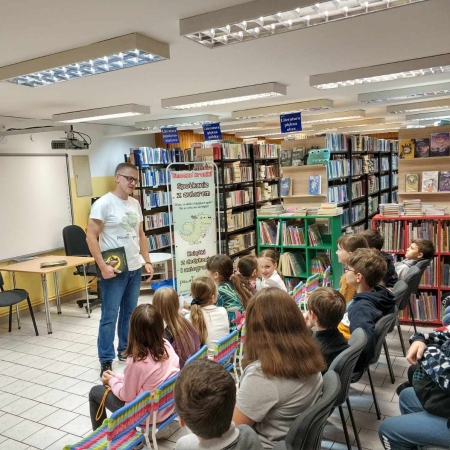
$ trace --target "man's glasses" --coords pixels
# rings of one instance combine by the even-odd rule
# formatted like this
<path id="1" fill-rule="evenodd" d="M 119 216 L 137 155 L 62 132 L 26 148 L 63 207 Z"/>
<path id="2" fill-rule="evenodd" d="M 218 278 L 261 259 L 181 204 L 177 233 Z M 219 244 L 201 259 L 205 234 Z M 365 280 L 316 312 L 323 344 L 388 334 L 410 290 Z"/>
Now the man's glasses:
<path id="1" fill-rule="evenodd" d="M 126 176 L 121 174 L 116 174 L 123 177 L 129 182 L 127 183 L 138 183 L 139 180 L 136 178 L 130 176 Z"/>
<path id="2" fill-rule="evenodd" d="M 358 273 L 354 270 L 349 268 L 350 267 L 345 266 L 343 269 L 344 273 L 351 272 L 356 273 L 354 274 Z"/>

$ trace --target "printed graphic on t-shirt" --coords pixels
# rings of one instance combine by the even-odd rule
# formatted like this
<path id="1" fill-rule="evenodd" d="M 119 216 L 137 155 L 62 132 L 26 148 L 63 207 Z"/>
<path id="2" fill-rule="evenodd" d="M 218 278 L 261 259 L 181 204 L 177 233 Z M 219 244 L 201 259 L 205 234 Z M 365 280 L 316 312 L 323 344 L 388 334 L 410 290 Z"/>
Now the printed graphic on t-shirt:
<path id="1" fill-rule="evenodd" d="M 133 231 L 133 230 L 136 226 L 138 222 L 138 215 L 134 212 L 127 212 L 125 216 L 123 217 L 121 222 L 120 225 L 123 229 L 129 232 Z"/>

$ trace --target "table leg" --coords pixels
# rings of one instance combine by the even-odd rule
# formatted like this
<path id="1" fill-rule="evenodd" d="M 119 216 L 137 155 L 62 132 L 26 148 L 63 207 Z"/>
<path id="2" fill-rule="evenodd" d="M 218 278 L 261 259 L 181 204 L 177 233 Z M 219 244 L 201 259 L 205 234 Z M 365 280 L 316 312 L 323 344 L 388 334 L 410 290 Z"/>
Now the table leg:
<path id="1" fill-rule="evenodd" d="M 61 304 L 59 286 L 59 281 L 57 272 L 54 272 L 53 274 L 54 278 L 55 292 L 56 298 L 57 314 L 61 314 Z"/>
<path id="2" fill-rule="evenodd" d="M 83 265 L 83 272 L 85 285 L 86 297 L 86 302 L 87 300 L 86 307 L 88 315 L 88 318 L 90 318 L 90 308 L 89 295 L 89 291 L 87 281 L 86 271 L 86 267 L 87 266 Z"/>
<path id="3" fill-rule="evenodd" d="M 44 299 L 44 305 L 45 309 L 47 326 L 48 334 L 52 334 L 52 328 L 49 305 L 48 290 L 46 274 L 41 274 L 42 287 Z"/>

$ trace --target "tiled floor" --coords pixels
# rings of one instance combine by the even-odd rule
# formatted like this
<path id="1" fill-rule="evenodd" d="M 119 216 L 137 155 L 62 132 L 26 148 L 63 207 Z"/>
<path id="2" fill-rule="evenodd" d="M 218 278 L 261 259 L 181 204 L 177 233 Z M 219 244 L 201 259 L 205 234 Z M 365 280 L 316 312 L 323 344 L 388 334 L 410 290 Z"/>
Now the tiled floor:
<path id="1" fill-rule="evenodd" d="M 36 313 L 40 336 L 35 336 L 29 317 L 22 317 L 22 329 L 17 331 L 17 323 L 13 321 L 13 333 L 8 333 L 7 324 L 0 325 L 0 449 L 5 450 L 45 449 L 60 450 L 67 444 L 76 442 L 91 430 L 87 395 L 92 386 L 99 383 L 99 364 L 97 358 L 96 340 L 100 310 L 95 308 L 90 319 L 74 302 L 63 304 L 62 315 L 56 315 L 56 309 L 52 307 L 53 335 L 47 335 L 44 312 Z M 383 419 L 388 416 L 398 415 L 398 398 L 395 392 L 396 385 L 404 381 L 408 364 L 401 353 L 398 337 L 395 331 L 387 339 L 395 370 L 396 380 L 395 386 L 391 384 L 383 355 L 374 370 L 373 376 Z M 380 422 L 376 418 L 370 388 L 366 375 L 360 382 L 352 385 L 350 397 L 363 449 L 382 450 L 376 431 Z M 329 420 L 324 433 L 323 449 L 346 450 L 345 440 L 339 415 L 336 410 Z M 158 445 L 161 450 L 172 450 L 177 439 L 184 434 L 184 429 L 176 429 L 172 436 Z M 120 373 L 125 365 L 116 361 L 113 370 Z M 409 327 L 403 327 L 406 343 L 410 333 Z M 151 298 L 143 294 L 139 302 L 147 302 Z M 353 431 L 349 425 L 350 436 L 354 440 Z M 344 415 L 349 423 L 347 409 Z"/>

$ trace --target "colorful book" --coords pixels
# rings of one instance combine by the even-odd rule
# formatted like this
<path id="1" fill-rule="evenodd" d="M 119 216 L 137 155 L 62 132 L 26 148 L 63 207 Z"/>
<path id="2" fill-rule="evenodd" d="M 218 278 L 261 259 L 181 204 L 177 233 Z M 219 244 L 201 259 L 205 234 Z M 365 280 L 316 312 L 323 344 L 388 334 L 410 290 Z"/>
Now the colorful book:
<path id="1" fill-rule="evenodd" d="M 119 247 L 114 249 L 110 249 L 102 252 L 102 257 L 106 264 L 121 272 L 125 272 L 129 270 L 128 269 L 127 259 L 124 247 Z"/>
<path id="2" fill-rule="evenodd" d="M 300 166 L 304 165 L 305 150 L 304 147 L 298 147 L 293 150 L 292 157 L 292 166 Z"/>
<path id="3" fill-rule="evenodd" d="M 438 192 L 439 176 L 439 172 L 437 171 L 424 171 L 426 172 L 422 172 L 422 192 Z"/>
<path id="4" fill-rule="evenodd" d="M 450 171 L 441 171 L 439 175 L 439 192 L 443 192 L 450 191 Z"/>
<path id="5" fill-rule="evenodd" d="M 401 139 L 399 142 L 399 158 L 402 159 L 410 159 L 414 158 L 415 150 L 415 140 L 413 139 Z"/>
<path id="6" fill-rule="evenodd" d="M 429 137 L 424 139 L 416 139 L 415 142 L 415 158 L 420 158 L 429 157 L 430 155 L 430 141 Z"/>
<path id="7" fill-rule="evenodd" d="M 292 179 L 290 178 L 282 178 L 281 183 L 280 193 L 282 197 L 284 196 L 288 196 L 292 194 Z"/>
<path id="8" fill-rule="evenodd" d="M 309 177 L 308 194 L 311 195 L 320 195 L 321 193 L 321 176 L 319 175 L 313 175 Z"/>
<path id="9" fill-rule="evenodd" d="M 417 173 L 407 173 L 405 176 L 405 191 L 408 192 L 418 192 L 419 190 L 419 174 Z"/>
<path id="10" fill-rule="evenodd" d="M 292 166 L 292 160 L 293 150 L 291 149 L 289 150 L 282 150 L 281 152 L 280 159 L 280 163 L 281 167 L 288 167 Z"/>
<path id="11" fill-rule="evenodd" d="M 323 243 L 321 234 L 320 232 L 317 224 L 312 224 L 308 226 L 308 230 L 309 244 L 312 246 L 317 246 L 322 244 Z"/>
<path id="12" fill-rule="evenodd" d="M 450 156 L 450 133 L 446 132 L 444 133 L 435 133 L 431 135 L 431 139 L 430 154 L 431 157 L 446 156 Z"/>

